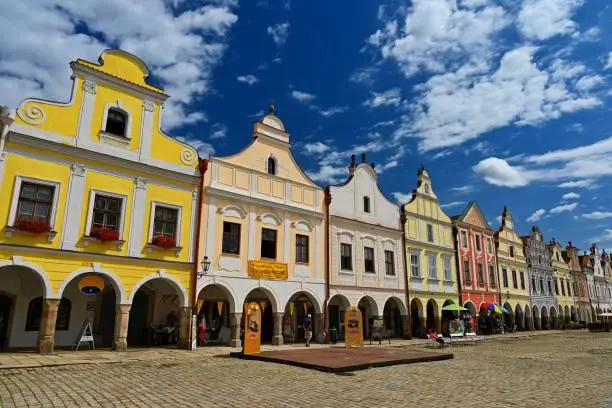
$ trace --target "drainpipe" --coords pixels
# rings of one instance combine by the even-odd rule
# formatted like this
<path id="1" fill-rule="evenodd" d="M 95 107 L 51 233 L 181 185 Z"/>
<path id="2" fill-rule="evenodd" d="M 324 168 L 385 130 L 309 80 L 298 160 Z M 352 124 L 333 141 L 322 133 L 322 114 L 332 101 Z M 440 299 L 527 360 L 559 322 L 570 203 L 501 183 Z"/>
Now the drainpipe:
<path id="1" fill-rule="evenodd" d="M 330 206 L 332 198 L 329 186 L 324 189 L 324 200 L 326 215 L 326 224 L 325 247 L 326 262 L 325 285 L 324 317 L 324 323 L 325 343 L 329 342 L 329 315 L 328 304 L 330 300 L 330 281 L 331 283 L 330 275 L 331 271 L 330 258 L 330 237 L 331 233 L 330 216 Z"/>
<path id="2" fill-rule="evenodd" d="M 0 156 L 4 151 L 4 147 L 5 143 L 10 127 L 15 120 L 15 110 L 7 107 L 0 106 Z"/>
<path id="3" fill-rule="evenodd" d="M 408 329 L 407 338 L 412 340 L 412 331 L 411 310 L 408 279 L 408 274 L 406 246 L 406 239 L 405 226 L 407 219 L 405 210 L 402 205 L 400 208 L 400 218 L 402 237 L 402 243 L 403 265 L 404 270 L 405 290 L 405 295 L 407 308 L 408 322 Z"/>
<path id="4" fill-rule="evenodd" d="M 193 316 L 197 316 L 197 301 L 198 293 L 197 291 L 198 271 L 200 264 L 200 252 L 201 222 L 203 204 L 204 188 L 204 177 L 208 167 L 209 159 L 202 159 L 199 161 L 200 181 L 200 188 L 198 202 L 198 213 L 195 227 L 197 232 L 195 246 L 195 256 L 191 283 L 192 291 L 191 295 L 192 311 L 192 317 L 190 323 L 190 341 L 193 341 L 194 334 L 193 331 Z"/>

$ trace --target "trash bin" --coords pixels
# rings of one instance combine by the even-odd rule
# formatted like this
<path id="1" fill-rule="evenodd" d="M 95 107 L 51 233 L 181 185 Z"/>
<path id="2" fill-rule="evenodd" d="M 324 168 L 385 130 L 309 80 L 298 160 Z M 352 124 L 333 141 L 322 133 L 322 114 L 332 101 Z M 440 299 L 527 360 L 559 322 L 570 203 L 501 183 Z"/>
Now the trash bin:
<path id="1" fill-rule="evenodd" d="M 337 329 L 334 327 L 333 326 L 330 330 L 330 339 L 332 344 L 336 344 L 338 340 Z"/>

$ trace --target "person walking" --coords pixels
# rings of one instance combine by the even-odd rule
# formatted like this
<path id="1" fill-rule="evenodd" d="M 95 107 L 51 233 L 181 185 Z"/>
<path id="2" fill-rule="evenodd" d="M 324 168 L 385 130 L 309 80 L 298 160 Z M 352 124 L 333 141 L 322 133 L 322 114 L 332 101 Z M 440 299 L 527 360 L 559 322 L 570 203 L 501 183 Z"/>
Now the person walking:
<path id="1" fill-rule="evenodd" d="M 310 347 L 310 343 L 312 336 L 312 321 L 311 314 L 308 314 L 304 321 L 303 325 L 305 337 L 306 345 L 306 347 Z"/>

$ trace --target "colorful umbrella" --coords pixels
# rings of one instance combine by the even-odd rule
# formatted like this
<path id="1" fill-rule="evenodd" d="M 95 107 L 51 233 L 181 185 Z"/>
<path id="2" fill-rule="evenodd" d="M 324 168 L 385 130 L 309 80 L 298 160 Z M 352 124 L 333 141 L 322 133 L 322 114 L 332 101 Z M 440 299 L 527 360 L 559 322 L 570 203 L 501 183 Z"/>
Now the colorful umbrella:
<path id="1" fill-rule="evenodd" d="M 467 308 L 460 306 L 456 304 L 450 304 L 448 305 L 443 307 L 442 310 L 445 311 L 464 311 L 468 310 Z"/>
<path id="2" fill-rule="evenodd" d="M 505 307 L 501 306 L 500 307 L 502 311 L 503 312 L 507 314 L 511 314 L 510 313 Z"/>
<path id="3" fill-rule="evenodd" d="M 495 304 L 491 304 L 488 306 L 488 310 L 492 311 L 494 313 L 498 314 L 502 314 L 503 312 L 500 306 Z"/>

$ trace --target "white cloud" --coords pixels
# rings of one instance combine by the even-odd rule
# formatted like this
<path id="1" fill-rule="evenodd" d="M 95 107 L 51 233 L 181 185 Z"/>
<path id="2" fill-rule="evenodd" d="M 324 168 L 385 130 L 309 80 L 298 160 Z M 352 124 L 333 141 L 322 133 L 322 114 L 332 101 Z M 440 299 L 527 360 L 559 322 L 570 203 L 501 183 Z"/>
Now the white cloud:
<path id="1" fill-rule="evenodd" d="M 581 78 L 576 82 L 575 86 L 577 90 L 584 91 L 588 91 L 605 82 L 605 78 L 599 75 L 588 75 L 590 76 L 585 76 Z"/>
<path id="2" fill-rule="evenodd" d="M 305 154 L 309 155 L 314 153 L 317 154 L 321 154 L 326 152 L 330 150 L 330 146 L 321 142 L 315 142 L 313 143 L 308 143 L 304 145 L 303 150 Z"/>
<path id="3" fill-rule="evenodd" d="M 289 35 L 290 24 L 286 22 L 284 23 L 280 23 L 273 26 L 267 26 L 267 33 L 270 35 L 277 46 L 283 46 L 286 42 Z"/>
<path id="4" fill-rule="evenodd" d="M 394 197 L 397 203 L 402 204 L 408 203 L 412 198 L 412 193 L 393 192 L 391 195 Z"/>
<path id="5" fill-rule="evenodd" d="M 578 180 L 576 181 L 571 181 L 562 183 L 558 185 L 558 187 L 563 188 L 584 188 L 588 187 L 592 185 L 594 181 L 592 180 Z"/>
<path id="6" fill-rule="evenodd" d="M 253 118 L 260 118 L 262 117 L 267 113 L 263 110 L 259 110 L 258 112 L 251 114 L 248 115 L 248 117 Z"/>
<path id="7" fill-rule="evenodd" d="M 349 108 L 345 106 L 335 106 L 337 107 L 332 107 L 324 109 L 325 108 L 319 108 L 317 109 L 321 115 L 325 117 L 329 117 L 340 113 L 346 112 Z"/>
<path id="8" fill-rule="evenodd" d="M 480 175 L 490 184 L 500 186 L 513 188 L 518 187 L 522 187 L 528 185 L 532 179 L 526 174 L 526 170 L 518 166 L 511 166 L 506 160 L 494 157 L 481 160 L 477 165 L 473 166 L 473 170 Z"/>
<path id="9" fill-rule="evenodd" d="M 542 216 L 546 214 L 546 210 L 544 209 L 538 209 L 538 210 L 534 212 L 531 216 L 526 219 L 527 222 L 535 222 L 539 221 L 542 217 Z"/>
<path id="10" fill-rule="evenodd" d="M 463 186 L 450 188 L 451 191 L 456 193 L 459 194 L 466 194 L 471 192 L 475 190 L 475 186 L 471 185 L 465 185 Z"/>
<path id="11" fill-rule="evenodd" d="M 574 192 L 570 192 L 565 194 L 561 197 L 565 200 L 569 200 L 578 199 L 580 198 L 580 194 Z"/>
<path id="12" fill-rule="evenodd" d="M 227 135 L 227 126 L 224 124 L 220 123 L 216 123 L 211 126 L 211 133 L 210 138 L 213 139 L 221 139 L 226 137 Z"/>
<path id="13" fill-rule="evenodd" d="M 347 177 L 347 171 L 345 167 L 336 167 L 329 165 L 324 165 L 316 172 L 312 172 L 308 171 L 306 172 L 309 177 L 315 181 L 328 183 L 332 184 L 344 179 Z"/>
<path id="14" fill-rule="evenodd" d="M 612 218 L 612 212 L 608 211 L 592 211 L 594 212 L 582 214 L 581 217 L 584 218 L 594 220 L 599 220 L 608 218 Z"/>
<path id="15" fill-rule="evenodd" d="M 591 238 L 591 241 L 600 243 L 601 244 L 606 244 L 611 243 L 612 245 L 612 229 L 605 229 L 601 234 L 595 237 Z"/>
<path id="16" fill-rule="evenodd" d="M 612 69 L 612 52 L 609 52 L 607 55 L 605 62 L 604 68 L 605 70 L 610 69 Z"/>
<path id="17" fill-rule="evenodd" d="M 502 216 L 500 215 L 497 216 L 496 215 L 494 219 L 497 225 L 501 225 L 502 221 Z"/>
<path id="18" fill-rule="evenodd" d="M 541 40 L 545 40 L 557 35 L 570 34 L 576 30 L 576 23 L 571 20 L 571 16 L 577 8 L 583 4 L 583 0 L 524 0 L 522 7 L 518 15 L 517 24 L 520 31 L 524 36 L 530 39 Z"/>
<path id="19" fill-rule="evenodd" d="M 395 122 L 394 120 L 391 120 L 387 121 L 382 121 L 378 122 L 371 127 L 373 129 L 379 128 L 380 127 L 384 127 L 391 126 L 395 124 Z"/>
<path id="20" fill-rule="evenodd" d="M 452 154 L 452 151 L 450 150 L 443 150 L 439 152 L 432 156 L 432 160 L 436 160 L 440 158 L 442 158 L 448 156 Z"/>
<path id="21" fill-rule="evenodd" d="M 373 77 L 379 72 L 379 68 L 372 66 L 370 67 L 360 68 L 354 71 L 349 78 L 350 81 L 356 83 L 360 83 L 368 85 L 372 85 L 374 81 Z"/>
<path id="22" fill-rule="evenodd" d="M 189 135 L 186 137 L 177 137 L 178 140 L 191 146 L 196 149 L 200 157 L 206 158 L 210 156 L 214 155 L 215 151 L 214 147 L 209 143 L 207 143 L 199 139 L 196 139 L 193 135 Z"/>
<path id="23" fill-rule="evenodd" d="M 295 90 L 293 90 L 289 93 L 291 97 L 299 102 L 304 103 L 309 103 L 313 101 L 316 97 L 315 95 L 308 93 Z"/>
<path id="24" fill-rule="evenodd" d="M 237 81 L 243 83 L 247 84 L 251 86 L 258 82 L 260 80 L 258 78 L 251 74 L 247 74 L 249 75 L 241 75 L 236 77 Z"/>
<path id="25" fill-rule="evenodd" d="M 578 205 L 579 204 L 575 202 L 575 203 L 568 204 L 564 204 L 554 207 L 548 211 L 552 214 L 556 214 L 564 212 L 570 212 L 574 210 Z"/>
<path id="26" fill-rule="evenodd" d="M 440 205 L 441 208 L 452 208 L 467 204 L 463 201 L 454 201 L 452 202 Z"/>
<path id="27" fill-rule="evenodd" d="M 363 105 L 369 107 L 374 108 L 382 106 L 399 106 L 402 100 L 401 97 L 401 92 L 399 88 L 393 88 L 386 91 L 380 93 L 372 92 L 372 97 L 364 102 Z"/>
<path id="28" fill-rule="evenodd" d="M 163 0 L 108 1 L 80 0 L 22 0 L 9 8 L 5 7 L 0 15 L 0 26 L 4 31 L 21 34 L 0 36 L 0 93 L 3 104 L 15 106 L 25 97 L 36 97 L 54 100 L 67 100 L 70 87 L 70 71 L 67 63 L 78 58 L 95 61 L 104 49 L 115 47 L 134 53 L 147 64 L 152 74 L 172 97 L 167 102 L 163 120 L 165 128 L 175 128 L 188 123 L 196 123 L 206 120 L 204 113 L 190 110 L 193 102 L 210 90 L 213 69 L 220 61 L 226 48 L 228 31 L 238 20 L 229 3 L 199 6 L 194 3 L 179 4 Z"/>

